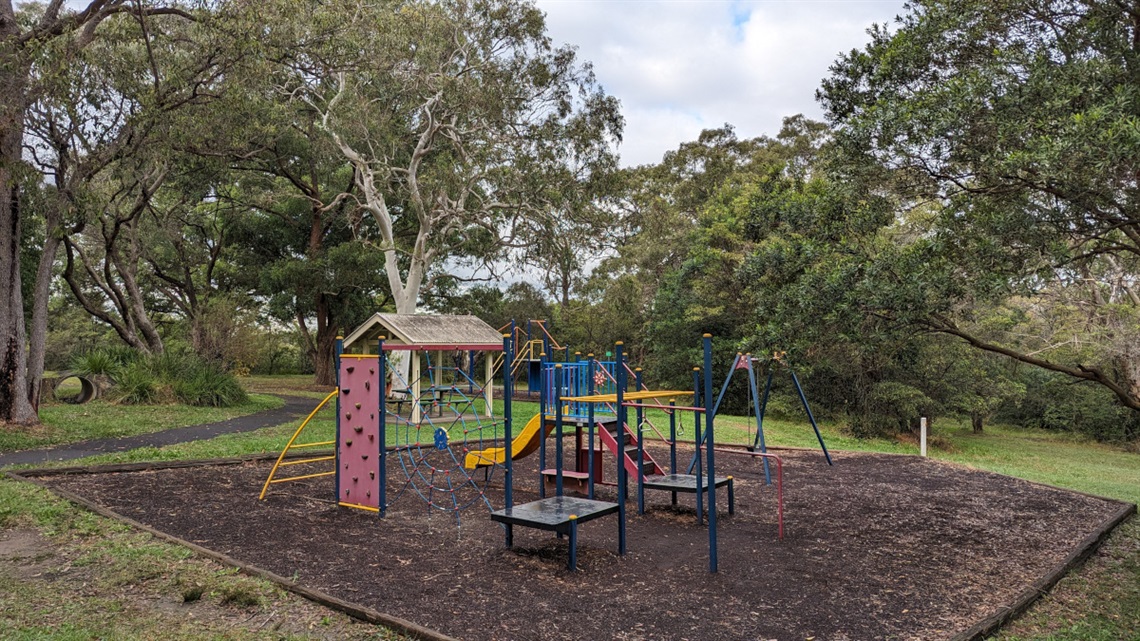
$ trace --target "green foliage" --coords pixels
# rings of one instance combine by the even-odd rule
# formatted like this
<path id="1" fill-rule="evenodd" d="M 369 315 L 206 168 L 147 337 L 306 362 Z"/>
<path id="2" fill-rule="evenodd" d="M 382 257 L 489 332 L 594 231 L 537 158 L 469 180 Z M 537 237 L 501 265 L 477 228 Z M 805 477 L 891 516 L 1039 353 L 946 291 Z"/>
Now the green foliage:
<path id="1" fill-rule="evenodd" d="M 754 272 L 747 269 L 767 231 L 757 219 L 761 212 L 773 215 L 789 200 L 782 195 L 795 189 L 810 173 L 808 166 L 821 147 L 824 131 L 822 125 L 797 116 L 787 119 L 777 139 L 737 140 L 730 127 L 705 131 L 696 143 L 687 143 L 668 155 L 657 170 L 677 182 L 669 187 L 677 210 L 670 221 L 691 223 L 659 231 L 648 225 L 632 247 L 637 251 L 643 242 L 651 257 L 666 249 L 673 252 L 664 271 L 655 265 L 655 288 L 647 326 L 649 348 L 646 361 L 652 374 L 671 385 L 690 385 L 691 367 L 700 363 L 699 340 L 704 332 L 714 336 L 715 369 L 724 372 L 738 350 L 753 352 L 762 357 L 790 347 L 780 340 L 754 339 L 756 323 L 769 320 L 773 310 L 759 295 Z M 726 407 L 738 412 L 746 406 L 742 388 L 734 388 L 726 397 Z M 681 242 L 663 243 L 657 233 L 686 233 Z M 666 204 L 651 202 L 654 213 Z M 646 183 L 659 189 L 667 189 L 655 181 Z M 815 203 L 804 203 L 800 208 L 810 210 Z"/>
<path id="2" fill-rule="evenodd" d="M 1110 393 L 1099 387 L 1087 383 L 1075 382 L 1066 377 L 1033 369 L 1023 369 L 1018 377 L 1025 390 L 1024 396 L 1008 401 L 997 414 L 1000 419 L 1027 427 L 1063 432 L 1078 432 L 1106 442 L 1128 442 L 1140 438 L 1140 419 L 1135 412 L 1119 405 Z"/>
<path id="3" fill-rule="evenodd" d="M 142 359 L 141 353 L 127 346 L 112 346 L 100 347 L 73 355 L 69 362 L 69 369 L 77 374 L 86 375 L 114 377 L 130 365 Z"/>
<path id="4" fill-rule="evenodd" d="M 200 362 L 193 363 L 174 380 L 170 384 L 175 397 L 182 402 L 192 406 L 231 407 L 247 402 L 247 395 L 233 375 L 224 371 L 219 366 Z"/>
<path id="5" fill-rule="evenodd" d="M 233 374 L 222 369 L 220 364 L 207 362 L 193 353 L 170 350 L 158 355 L 146 356 L 126 347 L 103 347 L 78 355 L 73 360 L 73 368 L 77 373 L 109 376 L 113 383 L 110 396 L 118 402 L 126 404 L 143 404 L 174 400 L 193 406 L 230 407 L 246 403 L 249 398 Z"/>
<path id="6" fill-rule="evenodd" d="M 996 3 L 973 0 L 927 0 L 911 3 L 895 28 L 874 27 L 869 45 L 839 58 L 818 94 L 836 131 L 834 169 L 858 191 L 890 195 L 897 204 L 900 222 L 888 231 L 893 243 L 862 261 L 880 294 L 863 305 L 882 317 L 958 336 L 976 346 L 1107 388 L 1126 406 L 1140 410 L 1140 301 L 1136 289 L 1140 250 L 1140 192 L 1135 180 L 1140 139 L 1135 122 L 1140 103 L 1136 73 L 1140 60 L 1131 27 L 1132 8 L 1123 4 L 1017 0 Z M 990 307 L 1019 306 L 1025 315 L 1018 327 L 982 326 Z"/>
<path id="7" fill-rule="evenodd" d="M 925 410 L 932 404 L 931 400 L 920 390 L 910 385 L 895 381 L 884 381 L 874 384 L 866 398 L 867 412 L 852 416 L 850 428 L 856 436 L 886 436 L 909 430 L 917 417 L 930 414 Z"/>
<path id="8" fill-rule="evenodd" d="M 71 361 L 81 352 L 90 351 L 92 345 L 112 345 L 118 341 L 112 330 L 94 319 L 68 296 L 55 296 L 49 301 L 48 312 L 48 330 L 45 346 L 45 369 L 59 371 L 73 369 Z"/>
<path id="9" fill-rule="evenodd" d="M 116 401 L 126 404 L 145 404 L 159 401 L 160 392 L 159 388 L 160 378 L 152 368 L 150 363 L 143 360 L 137 360 L 121 368 L 113 377 L 114 386 L 110 394 Z"/>

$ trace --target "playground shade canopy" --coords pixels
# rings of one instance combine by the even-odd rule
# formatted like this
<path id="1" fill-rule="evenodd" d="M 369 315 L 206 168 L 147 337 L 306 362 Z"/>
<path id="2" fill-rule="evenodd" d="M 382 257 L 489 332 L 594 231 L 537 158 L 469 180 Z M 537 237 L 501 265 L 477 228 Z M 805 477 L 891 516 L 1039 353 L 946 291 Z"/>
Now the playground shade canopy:
<path id="1" fill-rule="evenodd" d="M 461 349 L 487 351 L 502 350 L 503 337 L 499 332 L 474 315 L 449 315 L 376 313 L 350 333 L 343 341 L 344 350 L 349 353 L 373 353 L 379 336 L 386 336 L 386 346 L 425 350 L 438 350 Z"/>

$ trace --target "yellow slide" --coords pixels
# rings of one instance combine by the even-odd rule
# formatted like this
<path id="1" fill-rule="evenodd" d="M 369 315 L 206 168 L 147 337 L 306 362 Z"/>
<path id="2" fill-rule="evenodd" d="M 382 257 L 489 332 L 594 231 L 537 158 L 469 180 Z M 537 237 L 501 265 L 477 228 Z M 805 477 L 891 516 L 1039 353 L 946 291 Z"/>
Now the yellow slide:
<path id="1" fill-rule="evenodd" d="M 512 438 L 512 460 L 525 457 L 537 450 L 540 442 L 539 433 L 543 421 L 540 413 L 532 417 L 523 430 Z M 470 452 L 465 456 L 464 467 L 468 469 L 475 469 L 505 462 L 504 455 L 506 447 L 495 447 L 477 451 Z M 550 432 L 553 426 L 548 423 L 541 438 L 545 438 Z"/>

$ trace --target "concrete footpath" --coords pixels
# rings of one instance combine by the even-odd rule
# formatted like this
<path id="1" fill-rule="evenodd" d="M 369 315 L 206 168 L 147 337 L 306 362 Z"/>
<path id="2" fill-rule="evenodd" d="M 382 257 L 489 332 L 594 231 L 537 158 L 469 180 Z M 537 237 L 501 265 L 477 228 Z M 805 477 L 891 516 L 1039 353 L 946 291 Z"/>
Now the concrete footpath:
<path id="1" fill-rule="evenodd" d="M 177 428 L 151 433 L 125 437 L 90 440 L 55 446 L 48 448 L 17 451 L 0 454 L 0 467 L 12 465 L 38 465 L 48 462 L 72 460 L 106 453 L 126 451 L 142 447 L 162 447 L 175 444 L 208 439 L 224 434 L 247 432 L 282 424 L 305 416 L 316 407 L 320 399 L 293 396 L 277 395 L 286 402 L 282 407 L 218 422 Z"/>

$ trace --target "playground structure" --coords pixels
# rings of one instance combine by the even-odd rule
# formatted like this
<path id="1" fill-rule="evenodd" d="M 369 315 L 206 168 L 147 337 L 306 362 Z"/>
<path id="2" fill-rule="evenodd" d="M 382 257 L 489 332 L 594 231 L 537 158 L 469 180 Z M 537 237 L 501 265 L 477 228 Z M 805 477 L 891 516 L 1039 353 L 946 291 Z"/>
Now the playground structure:
<path id="1" fill-rule="evenodd" d="M 701 397 L 699 373 L 694 372 L 695 389 L 691 391 L 654 391 L 637 389 L 628 392 L 627 371 L 623 357 L 623 344 L 615 344 L 613 393 L 596 393 L 595 387 L 606 384 L 605 367 L 596 367 L 593 357 L 570 366 L 557 362 L 546 368 L 540 404 L 543 423 L 548 419 L 547 408 L 553 408 L 555 445 L 554 468 L 547 470 L 545 438 L 539 439 L 540 475 L 553 480 L 554 496 L 545 497 L 546 482 L 540 483 L 540 499 L 517 506 L 513 504 L 511 489 L 507 484 L 505 508 L 491 512 L 491 519 L 506 525 L 506 547 L 513 546 L 513 526 L 519 526 L 552 531 L 569 537 L 569 569 L 576 569 L 576 542 L 578 525 L 610 514 L 618 517 L 618 549 L 620 556 L 626 553 L 626 511 L 628 474 L 633 473 L 638 484 L 639 512 L 644 512 L 644 489 L 663 489 L 674 492 L 691 490 L 697 497 L 698 518 L 702 518 L 702 499 L 707 505 L 711 573 L 717 571 L 716 532 L 716 488 L 727 486 L 732 511 L 732 479 L 715 477 L 715 453 L 710 392 L 703 395 L 705 407 L 682 407 L 657 403 L 652 406 L 668 410 L 674 419 L 677 411 L 692 411 L 696 417 L 698 439 L 704 439 L 707 466 L 693 475 L 664 474 L 655 461 L 649 467 L 639 422 L 636 432 L 628 424 L 628 410 L 633 407 L 641 420 L 643 408 L 651 406 L 642 401 L 657 401 L 693 395 L 698 401 Z M 601 480 L 599 458 L 595 456 L 594 437 L 596 427 L 601 441 L 615 456 L 617 474 L 616 503 L 594 499 L 593 485 Z M 585 458 L 586 471 L 568 472 L 564 466 L 564 425 L 572 420 L 576 421 L 577 468 Z M 568 475 L 577 481 L 586 480 L 588 498 L 566 497 L 565 480 Z M 711 336 L 704 337 L 705 369 L 705 390 L 711 390 Z M 596 406 L 612 409 L 616 420 L 611 422 L 599 420 L 595 414 Z M 584 382 L 586 395 L 564 396 L 563 390 L 576 389 Z M 505 434 L 505 451 L 514 451 L 510 429 Z M 580 444 L 583 424 L 588 434 L 584 457 Z M 585 368 L 585 376 L 573 373 L 567 378 L 567 369 Z M 506 457 L 507 478 L 511 478 L 512 457 Z M 699 427 L 699 416 L 705 416 L 703 435 Z M 510 399 L 509 388 L 503 398 Z M 548 402 L 547 389 L 553 392 Z"/>
<path id="2" fill-rule="evenodd" d="M 469 354 L 500 352 L 504 347 L 496 331 L 475 317 L 452 316 L 376 314 L 346 339 L 338 339 L 336 358 L 337 386 L 296 430 L 263 486 L 261 499 L 272 485 L 308 478 L 334 476 L 337 505 L 384 514 L 388 506 L 404 494 L 417 495 L 429 508 L 454 514 L 458 525 L 460 512 L 479 503 L 491 508 L 482 490 L 489 478 L 475 479 L 464 469 L 456 449 L 485 448 L 503 424 L 493 416 L 492 358 L 484 358 L 486 377 L 482 382 L 471 377 L 468 368 L 445 366 L 446 354 Z M 333 441 L 297 442 L 320 409 L 335 398 L 336 430 Z M 333 470 L 278 478 L 277 472 L 285 466 L 332 462 Z M 335 454 L 290 460 L 286 455 L 293 449 L 335 445 Z M 390 362 L 394 351 L 411 360 L 409 381 Z M 388 487 L 388 466 L 399 471 L 400 481 L 393 487 Z"/>
<path id="3" fill-rule="evenodd" d="M 513 320 L 499 329 L 500 333 L 511 336 L 515 348 L 510 363 L 510 374 L 513 382 L 525 373 L 527 382 L 526 391 L 528 396 L 539 393 L 544 379 L 543 364 L 555 360 L 560 352 L 564 361 L 569 361 L 569 347 L 558 342 L 548 328 L 545 320 L 526 320 L 525 327 Z M 494 371 L 498 371 L 505 359 L 505 351 L 495 362 Z"/>
<path id="4" fill-rule="evenodd" d="M 47 397 L 59 402 L 70 404 L 84 404 L 99 397 L 105 390 L 100 387 L 95 377 L 73 372 L 64 372 L 54 376 L 44 377 L 40 392 L 40 403 Z M 77 384 L 80 390 L 74 394 L 68 394 L 63 390 L 69 390 L 75 387 Z M 75 380 L 74 384 L 68 385 L 67 381 Z"/>
<path id="5" fill-rule="evenodd" d="M 704 368 L 693 368 L 693 390 L 648 390 L 643 383 L 640 368 L 631 369 L 624 359 L 622 343 L 616 344 L 615 361 L 598 361 L 592 357 L 554 364 L 540 351 L 540 410 L 516 435 L 512 413 L 514 375 L 501 363 L 516 363 L 513 340 L 470 317 L 401 316 L 379 314 L 337 345 L 338 385 L 295 431 L 263 485 L 261 499 L 274 484 L 333 475 L 337 505 L 385 515 L 389 506 L 404 494 L 415 494 L 427 505 L 429 514 L 438 510 L 453 514 L 458 527 L 462 510 L 482 504 L 506 530 L 506 545 L 512 547 L 514 525 L 552 531 L 570 537 L 569 568 L 576 569 L 577 526 L 594 519 L 617 515 L 619 554 L 625 554 L 626 506 L 630 473 L 637 486 L 637 511 L 644 514 L 646 490 L 668 491 L 675 506 L 679 492 L 695 494 L 698 523 L 708 523 L 710 571 L 717 571 L 717 489 L 726 488 L 729 514 L 735 513 L 733 477 L 715 475 L 715 453 L 746 454 L 780 466 L 780 459 L 772 454 L 717 448 L 714 437 L 710 335 L 703 338 Z M 516 505 L 513 500 L 514 460 L 538 452 L 539 500 Z M 324 406 L 335 399 L 336 435 L 333 441 L 299 442 L 300 435 Z M 694 469 L 679 474 L 677 463 L 679 413 L 693 414 Z M 644 447 L 645 428 L 653 429 L 669 446 L 668 473 Z M 504 508 L 496 510 L 484 492 L 496 473 L 502 471 Z M 288 466 L 332 462 L 333 470 L 278 477 L 278 471 Z M 287 458 L 290 450 L 336 445 L 333 455 Z M 492 385 L 496 372 L 503 378 L 502 417 L 494 418 Z M 405 380 L 391 362 L 393 352 L 411 357 L 411 380 Z M 487 375 L 480 383 L 468 374 L 476 353 L 482 353 Z M 667 437 L 650 420 L 646 410 L 664 411 L 670 424 Z M 468 366 L 444 367 L 445 354 L 469 353 Z M 616 501 L 597 501 L 595 485 L 616 486 Z M 777 474 L 779 537 L 783 536 L 782 473 Z M 572 427 L 575 438 L 573 462 L 567 465 L 564 438 Z M 614 457 L 615 481 L 605 479 L 603 452 Z M 548 461 L 548 437 L 554 436 L 553 461 Z M 422 380 L 421 359 L 427 362 L 427 384 Z M 677 404 L 682 398 L 693 398 L 692 406 Z M 576 489 L 585 496 L 579 498 L 566 494 Z M 395 400 L 393 391 L 403 392 L 406 398 Z"/>
<path id="6" fill-rule="evenodd" d="M 755 409 L 756 433 L 749 451 L 755 453 L 757 449 L 762 454 L 767 454 L 767 448 L 763 428 L 763 422 L 772 387 L 775 370 L 778 365 L 786 366 L 799 399 L 829 466 L 833 463 L 799 380 L 794 371 L 786 361 L 784 352 L 774 352 L 770 358 L 764 361 L 762 368 L 767 370 L 767 378 L 762 398 L 759 392 L 755 364 L 762 361 L 752 355 L 737 352 L 713 407 L 714 416 L 718 413 L 723 400 L 735 373 L 739 370 L 746 370 L 748 379 L 748 404 Z M 766 483 L 771 484 L 771 474 L 767 456 L 762 458 Z M 698 457 L 695 453 L 687 469 L 691 473 L 699 463 Z M 703 443 L 698 443 L 697 447 L 698 453 Z"/>

